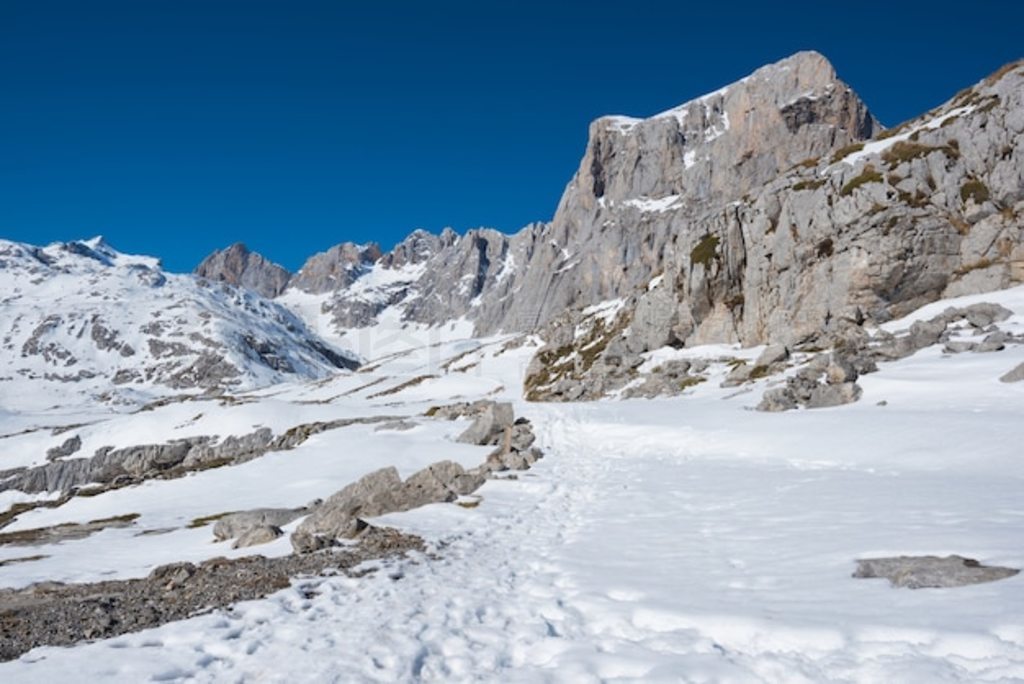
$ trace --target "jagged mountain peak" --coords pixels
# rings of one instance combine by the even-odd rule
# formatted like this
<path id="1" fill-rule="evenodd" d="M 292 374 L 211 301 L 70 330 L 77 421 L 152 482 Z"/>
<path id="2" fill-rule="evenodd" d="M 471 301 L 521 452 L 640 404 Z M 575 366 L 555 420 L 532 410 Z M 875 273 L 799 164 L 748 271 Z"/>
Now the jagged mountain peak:
<path id="1" fill-rule="evenodd" d="M 817 98 L 830 95 L 833 91 L 848 92 L 856 96 L 847 84 L 838 79 L 835 68 L 822 54 L 815 51 L 802 51 L 774 63 L 759 68 L 748 75 L 732 83 L 694 98 L 674 107 L 646 118 L 620 115 L 609 115 L 600 117 L 591 125 L 591 135 L 597 130 L 609 128 L 621 134 L 631 134 L 639 123 L 673 118 L 684 125 L 689 114 L 699 114 L 697 107 L 720 111 L 729 99 L 742 99 L 746 114 L 754 107 L 782 107 L 802 98 Z"/>
<path id="2" fill-rule="evenodd" d="M 440 250 L 451 246 L 459 237 L 457 233 L 450 228 L 446 228 L 438 236 L 423 229 L 416 229 L 380 259 L 380 264 L 387 268 L 400 268 L 407 265 L 417 264 L 425 262 Z"/>
<path id="3" fill-rule="evenodd" d="M 770 77 L 770 75 L 782 72 L 791 72 L 801 85 L 824 85 L 835 80 L 837 77 L 835 68 L 827 57 L 818 51 L 811 49 L 799 51 L 770 64 L 757 68 L 750 77 Z"/>
<path id="4" fill-rule="evenodd" d="M 251 251 L 244 242 L 239 241 L 230 245 L 222 251 L 226 253 L 244 255 L 253 253 Z"/>
<path id="5" fill-rule="evenodd" d="M 119 252 L 111 245 L 107 241 L 103 235 L 97 235 L 92 238 L 80 241 L 83 244 L 97 252 L 113 255 Z"/>
<path id="6" fill-rule="evenodd" d="M 0 257 L 7 256 L 5 262 L 12 265 L 18 263 L 16 257 L 30 257 L 37 267 L 42 267 L 45 273 L 52 270 L 70 273 L 84 273 L 106 268 L 131 265 L 138 269 L 159 272 L 162 267 L 159 259 L 148 256 L 122 253 L 113 247 L 100 236 L 85 240 L 57 241 L 41 247 L 12 241 L 0 240 Z M 4 267 L 4 263 L 0 263 L 0 268 Z"/>
<path id="7" fill-rule="evenodd" d="M 349 286 L 383 256 L 380 246 L 374 242 L 359 244 L 351 242 L 342 242 L 310 257 L 293 277 L 290 285 L 302 291 L 313 294 L 320 294 L 335 291 Z"/>
<path id="8" fill-rule="evenodd" d="M 567 214 L 594 211 L 599 204 L 631 202 L 643 206 L 652 201 L 693 208 L 727 204 L 762 186 L 783 171 L 804 160 L 826 155 L 829 151 L 870 137 L 882 128 L 867 107 L 847 85 L 836 79 L 831 65 L 815 53 L 803 53 L 761 69 L 735 83 L 646 119 L 603 117 L 591 125 L 586 152 L 575 177 L 568 186 L 555 217 L 556 224 Z"/>
<path id="9" fill-rule="evenodd" d="M 213 252 L 200 263 L 194 271 L 196 275 L 214 281 L 224 282 L 249 289 L 265 297 L 272 298 L 284 291 L 292 276 L 286 269 L 268 260 L 258 253 L 251 251 L 243 242 L 237 242 L 224 249 Z"/>

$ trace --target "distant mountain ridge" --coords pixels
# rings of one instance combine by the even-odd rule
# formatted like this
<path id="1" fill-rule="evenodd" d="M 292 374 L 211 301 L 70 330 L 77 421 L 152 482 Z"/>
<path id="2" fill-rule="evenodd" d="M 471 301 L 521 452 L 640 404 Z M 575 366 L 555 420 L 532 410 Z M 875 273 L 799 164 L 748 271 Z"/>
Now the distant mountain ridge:
<path id="1" fill-rule="evenodd" d="M 359 365 L 355 356 L 333 347 L 313 334 L 297 316 L 279 304 L 232 285 L 206 283 L 192 276 L 164 273 L 157 258 L 121 254 L 99 238 L 40 247 L 0 240 L 0 386 L 3 390 L 1 404 L 24 409 L 40 402 L 87 403 L 97 401 L 131 404 L 172 391 L 246 389 L 286 381 L 318 378 Z"/>
<path id="2" fill-rule="evenodd" d="M 193 272 L 201 277 L 249 289 L 267 298 L 272 298 L 281 294 L 289 284 L 292 276 L 286 269 L 249 250 L 242 242 L 234 244 L 223 250 L 216 251 L 204 259 Z"/>
<path id="3" fill-rule="evenodd" d="M 693 209 L 733 199 L 805 158 L 863 138 L 881 128 L 870 112 L 820 55 L 808 51 L 759 70 L 737 83 L 646 120 L 606 116 L 594 122 L 585 156 L 551 223 L 531 225 L 511 237 L 489 229 L 474 230 L 461 237 L 449 230 L 436 237 L 419 230 L 385 256 L 376 245 L 361 248 L 346 242 L 308 260 L 290 285 L 307 293 L 331 294 L 324 306 L 336 312 L 338 327 L 369 325 L 374 316 L 361 301 L 348 302 L 344 290 L 372 267 L 392 268 L 410 262 L 396 255 L 409 253 L 414 242 L 421 262 L 429 263 L 422 276 L 404 295 L 384 297 L 393 306 L 401 299 L 405 317 L 431 325 L 466 315 L 481 333 L 528 330 L 551 319 L 567 306 L 586 306 L 639 285 L 658 264 L 658 255 L 633 262 L 627 273 L 608 264 L 641 249 L 633 244 L 610 245 L 599 235 L 610 221 L 625 228 L 655 208 Z M 730 121 L 746 120 L 741 130 L 730 130 Z M 720 161 L 743 157 L 736 165 Z M 563 257 L 572 252 L 572 264 Z"/>
<path id="4" fill-rule="evenodd" d="M 383 308 L 398 307 L 406 320 L 433 325 L 465 317 L 482 333 L 538 330 L 566 313 L 605 301 L 641 294 L 655 275 L 666 274 L 657 306 L 665 329 L 637 332 L 633 344 L 728 342 L 750 344 L 807 337 L 841 320 L 882 321 L 942 296 L 1007 286 L 1021 280 L 1020 202 L 1024 164 L 1020 150 L 1024 68 L 1010 64 L 946 104 L 893 131 L 885 131 L 822 54 L 804 51 L 758 70 L 738 82 L 645 120 L 611 115 L 593 122 L 586 152 L 550 223 L 529 225 L 513 236 L 482 228 L 464 235 L 414 233 L 424 267 L 414 278 L 375 278 L 389 284 L 369 302 L 358 280 L 374 269 L 396 269 L 396 254 L 410 251 L 406 242 L 387 255 L 340 246 L 314 258 L 302 269 L 319 275 L 295 280 L 304 292 L 321 293 L 338 329 L 372 325 Z"/>

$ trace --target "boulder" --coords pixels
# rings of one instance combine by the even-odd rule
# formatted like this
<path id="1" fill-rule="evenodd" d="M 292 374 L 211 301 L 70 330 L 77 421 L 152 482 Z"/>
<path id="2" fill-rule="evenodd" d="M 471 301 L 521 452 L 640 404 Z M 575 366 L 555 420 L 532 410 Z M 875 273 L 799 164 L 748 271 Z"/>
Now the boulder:
<path id="1" fill-rule="evenodd" d="M 912 324 L 908 333 L 907 338 L 909 346 L 915 351 L 928 347 L 939 342 L 940 338 L 945 331 L 946 326 L 942 321 L 917 321 Z"/>
<path id="2" fill-rule="evenodd" d="M 1000 377 L 1000 382 L 1008 383 L 1024 381 L 1024 364 L 1023 362 Z"/>
<path id="3" fill-rule="evenodd" d="M 535 441 L 535 436 L 529 423 L 518 423 L 512 427 L 509 440 L 510 448 L 519 451 L 524 451 L 530 447 Z"/>
<path id="4" fill-rule="evenodd" d="M 791 389 L 787 387 L 780 387 L 767 390 L 764 394 L 761 401 L 757 406 L 757 410 L 767 412 L 781 412 L 794 409 L 798 407 L 797 399 Z"/>
<path id="5" fill-rule="evenodd" d="M 839 385 L 853 382 L 858 378 L 858 373 L 852 362 L 845 356 L 838 354 L 832 354 L 826 369 L 826 380 L 829 385 Z"/>
<path id="6" fill-rule="evenodd" d="M 475 416 L 494 402 L 490 400 L 478 400 L 474 402 L 458 402 L 446 405 L 433 406 L 425 412 L 424 416 L 447 420 L 454 420 L 461 417 L 468 416 Z"/>
<path id="7" fill-rule="evenodd" d="M 821 408 L 837 406 L 857 401 L 861 395 L 861 388 L 853 381 L 857 376 L 856 370 L 841 354 L 816 356 L 809 364 L 787 379 L 785 386 L 771 389 L 765 392 L 756 410 L 768 412 L 778 412 L 794 409 L 801 405 L 811 408 Z M 823 383 L 818 380 L 824 374 L 827 382 Z"/>
<path id="8" fill-rule="evenodd" d="M 486 481 L 490 471 L 486 466 L 482 465 L 475 468 L 471 469 L 456 477 L 452 483 L 452 487 L 459 496 L 465 496 L 471 494 L 481 487 Z"/>
<path id="9" fill-rule="evenodd" d="M 979 328 L 985 328 L 994 323 L 1003 321 L 1012 316 L 1013 312 L 1006 308 L 998 304 L 992 303 L 979 303 L 968 306 L 961 310 L 962 314 L 972 326 Z"/>
<path id="10" fill-rule="evenodd" d="M 1013 576 L 1019 573 L 1018 569 L 982 565 L 976 560 L 955 555 L 945 557 L 929 556 L 905 556 L 857 560 L 858 566 L 853 578 L 887 578 L 892 586 L 912 589 L 925 588 L 947 588 L 964 586 L 994 581 Z"/>
<path id="11" fill-rule="evenodd" d="M 789 349 L 785 345 L 779 344 L 773 344 L 767 346 L 764 351 L 760 354 L 755 363 L 755 366 L 770 366 L 777 363 L 782 363 L 789 359 L 790 355 Z"/>
<path id="12" fill-rule="evenodd" d="M 728 388 L 740 386 L 750 380 L 754 367 L 746 363 L 740 363 L 733 368 L 727 375 L 720 386 L 724 388 Z"/>
<path id="13" fill-rule="evenodd" d="M 81 447 L 82 442 L 80 436 L 76 435 L 67 439 L 59 446 L 48 449 L 46 453 L 46 457 L 48 461 L 54 461 L 71 455 L 77 452 Z"/>
<path id="14" fill-rule="evenodd" d="M 703 368 L 697 368 L 694 361 L 685 359 L 668 360 L 660 366 L 658 370 L 663 374 L 670 377 L 680 377 L 687 376 L 691 370 L 698 372 L 706 369 L 706 362 Z"/>
<path id="15" fill-rule="evenodd" d="M 183 587 L 196 573 L 198 569 L 194 564 L 187 562 L 178 562 L 155 567 L 148 576 L 148 579 L 155 584 L 159 585 L 164 591 L 172 591 Z"/>
<path id="16" fill-rule="evenodd" d="M 973 350 L 980 353 L 1002 351 L 1005 347 L 1005 343 L 1012 338 L 1006 332 L 998 331 L 987 335 L 981 343 Z"/>
<path id="17" fill-rule="evenodd" d="M 867 353 L 858 353 L 848 358 L 849 361 L 858 375 L 864 375 L 870 373 L 877 372 L 878 368 L 876 361 Z"/>
<path id="18" fill-rule="evenodd" d="M 241 537 L 251 530 L 258 527 L 282 527 L 303 516 L 310 512 L 310 507 L 304 507 L 295 509 L 283 508 L 261 508 L 231 513 L 220 518 L 214 525 L 213 532 L 215 539 L 219 541 Z"/>
<path id="19" fill-rule="evenodd" d="M 261 525 L 247 529 L 234 543 L 232 549 L 246 548 L 271 542 L 283 535 L 283 531 L 278 527 L 270 525 Z"/>
<path id="20" fill-rule="evenodd" d="M 338 538 L 353 538 L 367 526 L 363 519 L 402 509 L 400 503 L 403 484 L 396 468 L 390 466 L 370 473 L 331 496 L 318 507 L 301 523 L 291 538 L 293 547 L 298 552 L 305 552 L 333 545 Z"/>
<path id="21" fill-rule="evenodd" d="M 861 387 L 854 382 L 844 382 L 839 384 L 820 384 L 813 391 L 807 403 L 808 409 L 833 407 L 855 402 L 859 399 L 862 393 Z"/>
<path id="22" fill-rule="evenodd" d="M 432 464 L 409 477 L 404 484 L 398 502 L 399 510 L 410 510 L 428 504 L 454 501 L 460 494 L 458 483 L 466 474 L 462 466 L 452 461 L 447 460 Z"/>
<path id="23" fill-rule="evenodd" d="M 523 451 L 498 448 L 488 456 L 484 466 L 489 472 L 501 472 L 509 470 L 520 471 L 528 470 L 533 464 L 543 456 L 542 451 L 534 447 Z"/>
<path id="24" fill-rule="evenodd" d="M 883 360 L 893 361 L 908 357 L 920 350 L 940 342 L 946 331 L 946 315 L 943 314 L 929 321 L 917 321 L 912 324 L 907 334 L 898 337 L 882 332 L 876 335 L 877 345 L 872 350 L 875 356 Z"/>
<path id="25" fill-rule="evenodd" d="M 943 348 L 944 353 L 956 354 L 973 351 L 978 347 L 977 343 L 966 341 L 948 341 Z"/>
<path id="26" fill-rule="evenodd" d="M 461 443 L 484 445 L 496 444 L 503 434 L 506 428 L 511 428 L 514 422 L 514 411 L 511 403 L 503 402 L 490 402 L 476 417 L 472 425 L 463 432 L 456 440 Z"/>

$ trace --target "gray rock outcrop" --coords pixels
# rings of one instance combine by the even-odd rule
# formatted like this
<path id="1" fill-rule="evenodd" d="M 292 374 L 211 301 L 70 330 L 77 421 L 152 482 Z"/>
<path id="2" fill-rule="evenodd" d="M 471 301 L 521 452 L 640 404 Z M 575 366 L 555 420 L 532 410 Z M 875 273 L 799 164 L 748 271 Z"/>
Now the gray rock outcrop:
<path id="1" fill-rule="evenodd" d="M 193 449 L 206 447 L 212 441 L 210 437 L 199 437 L 171 441 L 163 444 L 139 445 L 116 450 L 106 447 L 99 449 L 94 456 L 59 460 L 26 470 L 0 483 L 0 491 L 11 489 L 29 493 L 67 491 L 91 483 L 112 483 L 120 479 L 143 479 L 181 464 Z"/>
<path id="2" fill-rule="evenodd" d="M 81 447 L 81 436 L 75 435 L 64 441 L 61 445 L 48 449 L 46 453 L 46 457 L 48 461 L 53 461 L 70 456 L 77 452 Z"/>
<path id="3" fill-rule="evenodd" d="M 851 363 L 844 359 L 835 355 L 830 355 L 826 364 L 812 364 L 787 379 L 784 386 L 766 390 L 757 408 L 761 411 L 776 412 L 788 410 L 801 406 L 811 409 L 839 406 L 857 401 L 863 392 L 855 382 L 858 376 Z M 823 375 L 825 382 L 820 381 Z"/>
<path id="4" fill-rule="evenodd" d="M 1010 383 L 1024 381 L 1024 363 L 1021 363 L 1000 377 L 1000 381 L 1006 383 Z"/>
<path id="5" fill-rule="evenodd" d="M 457 441 L 466 443 L 498 446 L 480 466 L 467 470 L 457 463 L 448 460 L 436 462 L 412 475 L 403 481 L 394 467 L 386 467 L 370 473 L 345 487 L 314 508 L 291 536 L 292 548 L 298 553 L 305 553 L 332 546 L 340 539 L 351 539 L 361 534 L 368 526 L 365 519 L 389 513 L 411 510 L 428 504 L 450 502 L 474 492 L 484 484 L 491 473 L 509 470 L 526 470 L 544 455 L 536 446 L 530 420 L 515 418 L 511 404 L 486 401 L 433 407 L 427 415 L 442 420 L 452 420 L 467 416 L 475 416 L 473 423 Z"/>
<path id="6" fill-rule="evenodd" d="M 929 556 L 904 556 L 884 558 L 862 559 L 857 561 L 858 565 L 853 578 L 887 578 L 894 587 L 914 589 L 925 588 L 951 588 L 995 581 L 1017 575 L 1021 571 L 1013 568 L 982 565 L 976 560 L 955 555 L 945 557 Z"/>
<path id="7" fill-rule="evenodd" d="M 250 251 L 243 243 L 236 243 L 223 250 L 215 251 L 204 259 L 194 270 L 195 275 L 211 280 L 224 282 L 251 290 L 267 298 L 273 298 L 282 293 L 288 285 L 291 275 L 286 269 L 269 261 L 257 253 Z"/>
<path id="8" fill-rule="evenodd" d="M 290 539 L 296 552 L 307 552 L 333 545 L 337 539 L 352 539 L 368 527 L 364 519 L 389 513 L 411 510 L 428 504 L 450 502 L 479 488 L 486 481 L 486 471 L 477 470 L 469 472 L 453 461 L 441 461 L 419 471 L 403 482 L 394 467 L 387 467 L 370 473 L 331 496 L 315 509 L 299 526 Z"/>
<path id="9" fill-rule="evenodd" d="M 319 502 L 309 506 L 292 509 L 288 508 L 261 508 L 231 513 L 218 519 L 213 528 L 213 534 L 216 541 L 221 541 L 245 537 L 252 531 L 258 528 L 281 528 L 301 517 L 309 514 Z M 247 539 L 246 546 L 256 543 L 255 538 L 262 535 L 250 535 Z"/>
<path id="10" fill-rule="evenodd" d="M 101 639 L 151 628 L 172 621 L 183 620 L 213 609 L 225 608 L 237 602 L 256 599 L 292 586 L 291 578 L 316 576 L 338 571 L 355 576 L 365 575 L 367 561 L 398 557 L 410 551 L 422 552 L 427 549 L 420 538 L 390 529 L 370 529 L 361 536 L 358 544 L 320 554 L 293 555 L 271 558 L 252 556 L 234 559 L 214 558 L 198 564 L 178 563 L 157 567 L 145 578 L 78 584 L 46 582 L 19 589 L 0 588 L 0 624 L 3 628 L 0 644 L 0 661 L 9 661 L 38 646 L 66 646 L 88 639 Z M 262 531 L 254 534 L 266 535 L 274 532 Z"/>
<path id="11" fill-rule="evenodd" d="M 514 411 L 512 405 L 506 402 L 488 402 L 477 414 L 472 424 L 457 438 L 458 442 L 471 444 L 484 445 L 497 444 L 507 430 L 512 428 L 514 420 Z"/>
<path id="12" fill-rule="evenodd" d="M 486 477 L 478 471 L 468 472 L 460 465 L 451 461 L 441 461 L 425 468 L 409 477 L 402 485 L 402 510 L 408 510 L 432 503 L 452 502 L 460 496 L 470 494 L 484 484 Z"/>
<path id="13" fill-rule="evenodd" d="M 602 279 L 624 280 L 611 262 L 586 270 L 590 282 L 572 302 L 555 298 L 561 308 L 619 297 L 624 300 L 616 317 L 605 324 L 599 339 L 586 328 L 583 313 L 570 311 L 553 316 L 540 332 L 548 344 L 539 354 L 527 380 L 528 397 L 539 399 L 584 399 L 602 395 L 628 377 L 621 365 L 655 345 L 685 345 L 710 342 L 773 343 L 791 347 L 826 343 L 851 326 L 884 322 L 937 298 L 1004 287 L 1024 280 L 1024 184 L 1024 133 L 1018 112 L 1024 111 L 1024 64 L 1007 68 L 930 113 L 882 136 L 862 151 L 856 145 L 814 157 L 750 188 L 750 196 L 727 199 L 708 186 L 703 204 L 674 186 L 671 204 L 635 201 L 652 210 L 611 217 L 609 207 L 617 194 L 653 181 L 628 175 L 628 165 L 601 172 L 607 181 L 594 184 L 595 174 L 580 171 L 559 209 L 577 205 L 596 187 L 603 190 L 604 203 L 591 198 L 595 219 L 579 219 L 560 244 L 575 255 L 573 241 L 581 231 L 593 245 L 626 264 L 634 282 L 601 288 Z M 935 343 L 947 322 L 921 323 L 890 350 L 894 359 Z M 801 146 L 800 136 L 821 134 L 800 129 L 751 144 L 756 153 L 766 145 Z M 963 315 L 982 325 L 1007 315 L 1001 306 L 976 306 Z M 657 118 L 653 123 L 605 123 L 627 137 L 641 126 L 666 125 Z M 592 131 L 592 146 L 608 137 Z M 818 58 L 803 54 L 792 59 L 813 62 Z M 645 249 L 654 254 L 649 268 Z M 726 131 L 711 144 L 729 138 Z"/>
<path id="14" fill-rule="evenodd" d="M 650 398 L 677 395 L 706 381 L 706 376 L 702 374 L 710 365 L 708 361 L 703 359 L 669 361 L 654 368 L 642 378 L 640 383 L 626 387 L 621 395 L 625 398 Z"/>
<path id="15" fill-rule="evenodd" d="M 13 471 L 0 481 L 0 491 L 11 489 L 29 493 L 67 491 L 92 483 L 111 485 L 131 484 L 154 478 L 178 477 L 190 472 L 228 465 L 236 465 L 259 457 L 270 451 L 288 450 L 300 445 L 313 435 L 358 424 L 380 424 L 395 421 L 395 416 L 382 415 L 366 417 L 347 418 L 296 425 L 276 437 L 270 428 L 260 428 L 251 433 L 229 436 L 220 441 L 213 435 L 174 440 L 161 444 L 139 445 L 118 449 L 102 447 L 91 457 L 58 460 L 44 465 Z"/>
<path id="16" fill-rule="evenodd" d="M 272 525 L 259 525 L 247 529 L 236 539 L 232 546 L 233 549 L 246 548 L 272 542 L 284 534 L 280 528 Z"/>
<path id="17" fill-rule="evenodd" d="M 400 492 L 403 482 L 393 465 L 370 473 L 331 496 L 299 525 L 291 538 L 293 548 L 298 552 L 306 552 L 332 545 L 336 539 L 353 537 L 367 527 L 361 517 L 372 517 L 400 510 Z"/>
<path id="18" fill-rule="evenodd" d="M 344 242 L 309 258 L 291 280 L 291 285 L 305 292 L 316 294 L 332 292 L 349 286 L 382 256 L 381 249 L 374 243 L 359 245 L 349 242 Z"/>
<path id="19" fill-rule="evenodd" d="M 424 254 L 423 273 L 373 297 L 347 298 L 343 287 L 328 306 L 339 322 L 369 324 L 384 306 L 398 305 L 407 319 L 434 325 L 466 315 L 481 333 L 537 330 L 548 343 L 533 367 L 532 398 L 588 399 L 627 385 L 638 355 L 659 347 L 708 343 L 779 344 L 791 349 L 825 342 L 849 326 L 883 323 L 938 298 L 996 289 L 1024 281 L 1024 115 L 1024 64 L 1009 65 L 941 106 L 895 129 L 884 130 L 821 54 L 804 52 L 760 69 L 726 88 L 649 118 L 605 117 L 593 122 L 584 156 L 550 223 L 530 225 L 511 237 L 486 228 L 430 240 L 418 232 L 412 243 L 377 261 L 376 269 L 408 264 L 410 251 Z M 572 335 L 589 306 L 622 299 L 621 313 L 603 320 L 603 330 Z M 926 325 L 893 351 L 899 356 L 931 344 Z M 989 315 L 979 310 L 974 319 L 984 321 Z"/>

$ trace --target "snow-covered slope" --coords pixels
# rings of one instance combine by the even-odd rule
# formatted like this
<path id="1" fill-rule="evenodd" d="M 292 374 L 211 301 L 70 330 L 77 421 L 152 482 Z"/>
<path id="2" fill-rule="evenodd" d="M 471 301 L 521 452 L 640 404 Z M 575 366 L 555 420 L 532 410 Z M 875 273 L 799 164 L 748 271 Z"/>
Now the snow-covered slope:
<path id="1" fill-rule="evenodd" d="M 856 559 L 881 555 L 958 553 L 987 563 L 1022 568 L 1024 466 L 1017 443 L 1024 414 L 1024 383 L 999 382 L 1004 373 L 1024 362 L 1024 344 L 988 353 L 946 354 L 940 343 L 864 376 L 861 402 L 836 408 L 773 414 L 749 411 L 778 379 L 764 378 L 739 389 L 703 382 L 678 398 L 553 405 L 522 402 L 522 374 L 537 342 L 514 338 L 456 339 L 410 328 L 402 345 L 396 341 L 355 375 L 257 390 L 228 405 L 211 400 L 168 405 L 131 416 L 113 416 L 79 429 L 84 450 L 146 438 L 157 441 L 205 433 L 238 434 L 264 425 L 278 432 L 297 422 L 396 413 L 415 426 L 405 430 L 355 426 L 323 433 L 293 450 L 175 480 L 154 481 L 22 515 L 9 531 L 137 513 L 134 525 L 59 544 L 0 549 L 0 561 L 43 556 L 0 567 L 0 586 L 20 586 L 37 579 L 85 580 L 145 575 L 156 563 L 244 553 L 210 541 L 209 527 L 188 528 L 192 518 L 259 505 L 298 506 L 376 468 L 393 463 L 403 474 L 440 457 L 470 463 L 486 449 L 451 443 L 464 424 L 433 423 L 421 414 L 430 405 L 489 396 L 516 401 L 516 412 L 532 419 L 547 457 L 517 479 L 492 479 L 479 490 L 475 508 L 441 503 L 371 521 L 423 535 L 437 557 L 414 557 L 364 577 L 304 578 L 269 598 L 139 633 L 68 649 L 40 648 L 0 667 L 3 682 L 58 681 L 74 677 L 109 680 L 417 682 L 421 681 L 670 682 L 1012 682 L 1024 679 L 1024 576 L 956 589 L 894 589 L 883 580 L 852 579 Z M 1015 312 L 998 326 L 1011 335 L 1024 332 L 1024 287 L 933 304 L 890 326 L 895 332 L 951 306 L 993 301 Z M 3 459 L 43 453 L 70 435 L 40 430 L 1 439 Z M 761 349 L 715 348 L 659 351 L 660 356 L 755 357 Z M 288 552 L 281 539 L 259 550 L 269 556 Z"/>
<path id="2" fill-rule="evenodd" d="M 317 378 L 356 364 L 354 355 L 334 349 L 311 333 L 300 319 L 284 307 L 239 288 L 186 276 L 164 273 L 157 259 L 120 254 L 98 238 L 89 241 L 52 244 L 44 248 L 0 240 L 0 408 L 15 410 L 100 401 L 133 403 L 153 394 L 197 388 L 250 388 L 292 379 Z"/>

